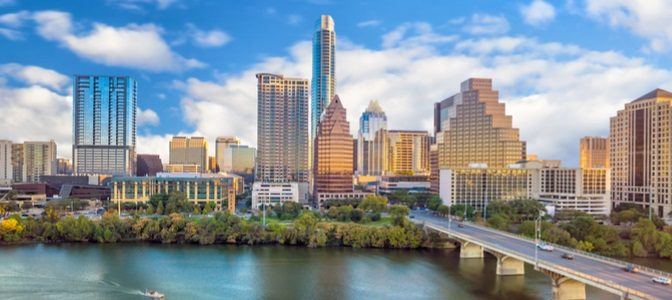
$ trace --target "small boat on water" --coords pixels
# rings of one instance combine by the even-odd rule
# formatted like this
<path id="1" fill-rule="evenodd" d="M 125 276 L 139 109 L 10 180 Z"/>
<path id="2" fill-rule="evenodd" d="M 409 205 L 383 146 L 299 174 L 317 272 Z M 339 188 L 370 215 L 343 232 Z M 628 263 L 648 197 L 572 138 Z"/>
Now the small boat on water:
<path id="1" fill-rule="evenodd" d="M 165 297 L 164 295 L 155 290 L 154 290 L 149 289 L 145 291 L 144 295 L 149 298 L 154 299 L 164 299 Z"/>

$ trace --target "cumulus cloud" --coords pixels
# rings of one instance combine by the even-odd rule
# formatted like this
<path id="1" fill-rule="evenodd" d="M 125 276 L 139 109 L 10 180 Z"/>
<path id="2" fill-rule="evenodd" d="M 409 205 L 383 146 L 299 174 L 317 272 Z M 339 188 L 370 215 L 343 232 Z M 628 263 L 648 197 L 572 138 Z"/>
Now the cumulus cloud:
<path id="1" fill-rule="evenodd" d="M 19 11 L 19 12 L 0 15 L 0 24 L 15 28 L 18 27 L 22 26 L 24 22 L 30 18 L 30 13 L 27 11 Z"/>
<path id="2" fill-rule="evenodd" d="M 68 84 L 70 79 L 66 76 L 53 70 L 47 69 L 37 66 L 25 66 L 14 63 L 0 65 L 0 75 L 14 78 L 31 85 L 37 85 L 50 88 L 59 91 L 64 90 Z"/>
<path id="3" fill-rule="evenodd" d="M 373 19 L 372 20 L 368 20 L 357 23 L 357 27 L 361 28 L 368 27 L 375 27 L 379 26 L 382 22 L 381 20 Z"/>
<path id="4" fill-rule="evenodd" d="M 160 123 L 160 119 L 157 113 L 151 109 L 146 109 L 144 110 L 140 108 L 138 108 L 136 116 L 138 126 L 156 126 Z"/>
<path id="5" fill-rule="evenodd" d="M 143 11 L 145 6 L 153 6 L 161 10 L 166 9 L 170 6 L 180 2 L 176 0 L 109 0 L 106 2 L 110 5 L 114 5 L 124 9 L 136 11 Z"/>
<path id="6" fill-rule="evenodd" d="M 672 44 L 672 26 L 669 26 L 670 15 L 672 17 L 672 2 L 665 0 L 586 0 L 585 5 L 585 10 L 590 17 L 616 28 L 624 28 L 641 37 L 647 39 L 649 43 L 646 49 L 658 52 L 668 52 Z"/>
<path id="7" fill-rule="evenodd" d="M 303 18 L 299 15 L 297 14 L 290 14 L 287 18 L 287 23 L 291 25 L 297 25 L 302 22 Z"/>
<path id="8" fill-rule="evenodd" d="M 55 41 L 80 56 L 101 64 L 141 69 L 151 71 L 178 71 L 190 68 L 204 67 L 204 64 L 194 59 L 187 59 L 173 52 L 161 36 L 162 28 L 152 24 L 146 24 L 142 25 L 132 24 L 122 27 L 114 27 L 100 23 L 95 23 L 89 32 L 81 34 L 74 33 L 73 23 L 69 13 L 57 11 L 42 11 L 34 14 L 33 18 L 37 23 L 37 32 L 45 39 Z M 141 46 L 137 41 L 142 41 Z"/>
<path id="9" fill-rule="evenodd" d="M 508 21 L 505 17 L 501 16 L 497 16 L 485 14 L 474 14 L 466 26 L 464 26 L 463 30 L 468 33 L 475 35 L 486 35 L 503 34 L 509 31 L 509 25 Z"/>
<path id="10" fill-rule="evenodd" d="M 188 32 L 189 37 L 190 37 L 195 45 L 202 47 L 219 47 L 225 45 L 231 41 L 231 37 L 225 32 L 221 30 L 215 29 L 209 31 L 200 29 L 193 24 L 187 24 Z"/>
<path id="11" fill-rule="evenodd" d="M 520 8 L 521 15 L 522 15 L 525 22 L 530 25 L 537 26 L 545 24 L 553 20 L 556 14 L 555 9 L 552 5 L 547 2 L 543 0 L 533 0 L 529 5 L 525 5 Z"/>

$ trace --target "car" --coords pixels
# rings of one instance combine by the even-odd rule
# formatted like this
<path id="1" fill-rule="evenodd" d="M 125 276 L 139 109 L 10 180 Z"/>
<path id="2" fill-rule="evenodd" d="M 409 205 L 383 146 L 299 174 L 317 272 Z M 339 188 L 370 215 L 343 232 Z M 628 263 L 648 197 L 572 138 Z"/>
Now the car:
<path id="1" fill-rule="evenodd" d="M 570 253 L 565 253 L 561 256 L 563 259 L 572 260 L 574 259 L 574 255 Z"/>
<path id="2" fill-rule="evenodd" d="M 664 277 L 655 277 L 651 280 L 655 283 L 666 285 L 670 285 L 672 284 L 672 280 L 670 278 Z"/>
<path id="3" fill-rule="evenodd" d="M 409 218 L 413 219 L 416 217 L 414 215 L 410 215 Z"/>
<path id="4" fill-rule="evenodd" d="M 550 245 L 546 244 L 538 244 L 537 246 L 540 250 L 544 251 L 551 252 L 554 250 L 554 247 Z"/>
<path id="5" fill-rule="evenodd" d="M 460 223 L 458 225 L 459 228 L 464 228 L 465 227 L 464 224 Z"/>
<path id="6" fill-rule="evenodd" d="M 624 266 L 624 271 L 632 273 L 638 273 L 639 271 L 639 269 L 633 265 L 631 264 L 626 264 L 625 268 Z"/>

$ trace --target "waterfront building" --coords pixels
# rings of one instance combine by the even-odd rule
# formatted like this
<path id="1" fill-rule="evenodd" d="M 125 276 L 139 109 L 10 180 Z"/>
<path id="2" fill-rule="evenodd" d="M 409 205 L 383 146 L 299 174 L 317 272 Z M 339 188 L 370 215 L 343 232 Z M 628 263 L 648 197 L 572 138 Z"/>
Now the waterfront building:
<path id="1" fill-rule="evenodd" d="M 429 137 L 427 131 L 397 130 L 391 130 L 387 132 L 389 148 L 389 171 L 394 174 L 401 175 L 429 175 L 430 171 L 429 160 Z"/>
<path id="2" fill-rule="evenodd" d="M 391 194 L 397 191 L 404 191 L 412 193 L 416 193 L 429 192 L 431 185 L 429 175 L 385 175 L 380 178 L 380 182 L 378 188 L 378 192 L 381 194 Z"/>
<path id="3" fill-rule="evenodd" d="M 42 175 L 52 175 L 56 174 L 57 164 L 57 148 L 56 143 L 52 140 L 45 142 L 41 142 L 27 141 L 23 143 L 23 177 L 22 182 L 33 183 L 39 182 Z"/>
<path id="4" fill-rule="evenodd" d="M 282 183 L 295 182 L 299 183 L 301 201 L 307 201 L 309 177 L 309 121 L 308 112 L 309 84 L 307 79 L 287 78 L 283 76 L 265 73 L 256 74 L 258 81 L 258 102 L 257 135 L 258 143 L 257 160 L 255 176 L 257 181 L 268 183 Z"/>
<path id="5" fill-rule="evenodd" d="M 315 155 L 314 168 L 313 174 L 315 179 L 314 190 L 314 194 L 325 193 L 353 193 L 352 144 L 352 137 L 346 115 L 346 110 L 337 94 L 324 111 L 320 120 L 314 142 Z"/>
<path id="6" fill-rule="evenodd" d="M 57 158 L 57 174 L 66 175 L 71 175 L 73 172 L 71 160 L 66 158 Z"/>
<path id="7" fill-rule="evenodd" d="M 489 202 L 502 200 L 503 201 L 528 198 L 531 194 L 531 187 L 528 169 L 496 168 L 487 168 L 471 167 L 473 168 L 441 169 L 439 177 L 440 185 L 440 197 L 445 205 L 464 204 L 474 207 L 481 211 Z"/>
<path id="8" fill-rule="evenodd" d="M 492 89 L 492 79 L 471 78 L 461 83 L 460 93 L 454 95 L 434 105 L 434 127 L 438 152 L 439 164 L 442 169 L 459 168 L 465 168 L 474 163 L 485 164 L 491 168 L 504 168 L 509 164 L 515 163 L 526 158 L 526 147 L 525 142 L 520 141 L 518 129 L 512 127 L 512 117 L 505 114 L 505 105 L 499 102 L 499 92 Z"/>
<path id="9" fill-rule="evenodd" d="M 226 152 L 229 147 L 236 145 L 240 145 L 240 139 L 235 136 L 223 136 L 217 138 L 215 144 L 215 152 L 216 160 L 219 171 L 226 172 L 231 172 L 233 167 L 232 166 L 232 162 L 230 152 Z"/>
<path id="10" fill-rule="evenodd" d="M 163 164 L 161 159 L 159 155 L 155 154 L 137 154 L 137 164 L 136 168 L 137 172 L 137 176 L 154 176 L 158 173 L 163 172 Z"/>
<path id="11" fill-rule="evenodd" d="M 279 182 L 254 182 L 252 189 L 252 209 L 262 209 L 262 205 L 271 206 L 280 205 L 286 202 L 291 202 L 300 203 L 300 192 L 298 183 L 294 182 L 287 182 L 283 183 Z"/>
<path id="12" fill-rule="evenodd" d="M 169 146 L 169 164 L 174 165 L 198 165 L 198 171 L 196 172 L 204 173 L 208 171 L 208 145 L 206 139 L 203 137 L 190 137 L 176 136 L 171 139 Z"/>
<path id="13" fill-rule="evenodd" d="M 531 170 L 532 180 L 533 184 L 531 198 L 536 199 L 548 206 L 553 206 L 556 212 L 561 211 L 572 210 L 581 211 L 594 216 L 608 216 L 611 210 L 610 197 L 610 177 L 609 170 L 605 168 L 593 169 L 571 168 L 540 168 L 535 170 Z"/>
<path id="14" fill-rule="evenodd" d="M 313 139 L 316 135 L 318 122 L 322 113 L 334 96 L 335 92 L 336 79 L 335 74 L 335 48 L 336 36 L 334 28 L 334 22 L 331 16 L 322 14 L 315 24 L 315 29 L 313 35 L 313 55 L 312 70 L 311 125 L 311 136 Z"/>
<path id="15" fill-rule="evenodd" d="M 78 75 L 74 77 L 73 102 L 73 156 L 74 174 L 85 174 L 130 175 L 135 174 L 136 136 L 137 90 L 137 81 L 127 76 L 98 76 Z"/>
<path id="16" fill-rule="evenodd" d="M 672 150 L 672 93 L 660 89 L 656 89 L 628 103 L 610 119 L 609 151 L 609 165 L 611 169 L 611 187 L 612 205 L 616 206 L 623 203 L 635 204 L 653 213 L 662 218 L 669 218 L 672 211 Z"/>
<path id="17" fill-rule="evenodd" d="M 434 194 L 439 194 L 439 174 L 438 151 L 438 145 L 431 143 L 429 152 L 430 162 L 430 192 Z"/>
<path id="18" fill-rule="evenodd" d="M 8 140 L 0 140 L 0 186 L 7 186 L 11 184 L 13 176 L 12 159 L 12 142 Z"/>
<path id="19" fill-rule="evenodd" d="M 588 136 L 583 138 L 580 140 L 579 159 L 579 168 L 609 168 L 609 153 L 608 138 L 600 137 Z"/>
<path id="20" fill-rule="evenodd" d="M 389 167 L 388 158 L 389 160 L 388 151 L 389 144 L 385 130 L 387 130 L 387 117 L 377 101 L 373 100 L 369 104 L 367 108 L 362 114 L 359 119 L 359 127 L 357 139 L 357 165 L 356 170 L 358 175 L 362 175 L 367 176 L 371 175 L 378 176 L 383 174 Z"/>
<path id="21" fill-rule="evenodd" d="M 12 155 L 11 159 L 12 167 L 12 182 L 17 183 L 23 182 L 23 162 L 24 158 L 23 153 L 23 148 L 24 150 L 23 144 L 17 143 L 12 144 Z"/>
<path id="22" fill-rule="evenodd" d="M 149 201 L 153 195 L 160 194 L 168 194 L 174 192 L 184 193 L 189 201 L 195 204 L 204 205 L 209 202 L 214 202 L 216 206 L 216 210 L 227 209 L 230 213 L 235 213 L 235 198 L 236 182 L 233 176 L 227 176 L 219 174 L 177 173 L 159 173 L 155 176 L 137 177 L 114 177 L 112 180 L 112 191 L 111 202 L 132 203 L 145 203 Z"/>

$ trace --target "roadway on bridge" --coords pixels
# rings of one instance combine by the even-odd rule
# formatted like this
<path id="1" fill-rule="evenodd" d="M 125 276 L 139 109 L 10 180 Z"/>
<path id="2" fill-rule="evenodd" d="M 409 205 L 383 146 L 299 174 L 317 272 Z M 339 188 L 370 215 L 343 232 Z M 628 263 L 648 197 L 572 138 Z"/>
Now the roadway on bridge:
<path id="1" fill-rule="evenodd" d="M 539 264 L 548 263 L 557 265 L 606 280 L 625 287 L 645 293 L 659 299 L 672 299 L 672 287 L 651 282 L 654 275 L 646 273 L 631 273 L 624 271 L 622 267 L 616 266 L 598 259 L 580 255 L 575 253 L 574 260 L 563 259 L 561 255 L 567 251 L 557 248 L 552 252 L 538 251 Z M 465 222 L 463 229 L 457 226 L 458 222 L 454 221 L 449 231 L 449 222 L 447 218 L 439 217 L 426 212 L 418 211 L 412 211 L 415 220 L 440 228 L 447 232 L 454 232 L 463 234 L 474 238 L 473 242 L 483 241 L 494 245 L 503 250 L 513 253 L 534 258 L 535 246 L 534 242 L 490 231 Z"/>

